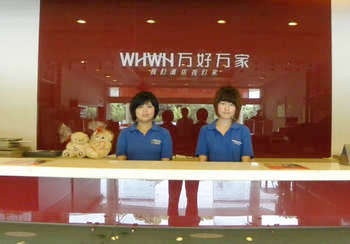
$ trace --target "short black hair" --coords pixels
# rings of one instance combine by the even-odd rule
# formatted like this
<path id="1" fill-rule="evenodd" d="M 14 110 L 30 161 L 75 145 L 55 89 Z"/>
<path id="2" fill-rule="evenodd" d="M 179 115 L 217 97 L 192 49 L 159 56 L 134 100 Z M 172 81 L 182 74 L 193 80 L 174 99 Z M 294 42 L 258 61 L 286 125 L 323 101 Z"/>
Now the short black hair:
<path id="1" fill-rule="evenodd" d="M 145 104 L 147 102 L 151 102 L 155 109 L 154 119 L 158 114 L 159 110 L 159 104 L 157 99 L 153 93 L 145 91 L 143 91 L 138 93 L 132 98 L 132 99 L 130 103 L 129 110 L 133 121 L 136 121 L 136 108 L 141 105 Z"/>
<path id="2" fill-rule="evenodd" d="M 234 120 L 237 120 L 239 116 L 242 104 L 241 103 L 241 97 L 240 93 L 238 89 L 230 86 L 226 86 L 228 87 L 222 87 L 218 89 L 215 96 L 213 105 L 216 113 L 218 116 L 218 104 L 222 101 L 230 102 L 235 105 L 236 109 L 235 113 L 235 117 Z"/>
<path id="3" fill-rule="evenodd" d="M 206 120 L 208 117 L 208 113 L 207 109 L 203 108 L 199 108 L 196 113 L 196 116 L 198 120 Z"/>
<path id="4" fill-rule="evenodd" d="M 173 121 L 174 117 L 174 113 L 170 110 L 166 110 L 162 112 L 162 119 L 165 123 L 165 121 L 169 122 Z"/>

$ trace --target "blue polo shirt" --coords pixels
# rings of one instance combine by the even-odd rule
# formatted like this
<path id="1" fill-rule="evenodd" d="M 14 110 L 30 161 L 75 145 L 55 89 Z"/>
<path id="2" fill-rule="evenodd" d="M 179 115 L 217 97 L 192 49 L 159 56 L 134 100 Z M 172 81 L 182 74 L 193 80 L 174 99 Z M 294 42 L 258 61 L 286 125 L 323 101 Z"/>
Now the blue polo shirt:
<path id="1" fill-rule="evenodd" d="M 216 121 L 212 122 L 212 123 L 202 127 L 199 135 L 196 150 L 196 156 L 203 155 L 207 156 L 208 161 L 214 161 L 241 162 L 241 156 L 247 156 L 254 157 L 253 151 L 250 132 L 248 127 L 244 125 L 236 123 L 233 123 L 227 132 L 223 136 L 216 128 Z"/>
<path id="2" fill-rule="evenodd" d="M 144 135 L 136 128 L 136 124 L 122 130 L 119 135 L 117 143 L 116 155 L 126 155 L 128 160 L 160 160 L 163 158 L 167 158 L 172 159 L 172 153 L 173 155 L 172 147 L 173 149 L 172 140 L 170 134 L 167 130 L 155 124 L 153 124 L 152 128 Z"/>

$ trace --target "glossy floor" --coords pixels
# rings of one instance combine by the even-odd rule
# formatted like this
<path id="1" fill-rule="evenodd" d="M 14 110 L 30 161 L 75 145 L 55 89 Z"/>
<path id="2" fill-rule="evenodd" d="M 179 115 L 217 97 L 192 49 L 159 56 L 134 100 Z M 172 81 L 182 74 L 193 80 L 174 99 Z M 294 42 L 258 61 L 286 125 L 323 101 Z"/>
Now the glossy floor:
<path id="1" fill-rule="evenodd" d="M 0 243 L 9 244 L 45 244 L 49 243 L 78 244 L 104 244 L 111 243 L 136 244 L 140 243 L 147 244 L 181 243 L 192 244 L 220 244 L 237 243 L 244 244 L 248 243 L 271 244 L 316 244 L 325 243 L 348 244 L 350 236 L 350 229 L 345 227 L 329 228 L 318 227 L 312 228 L 280 228 L 276 227 L 262 228 L 197 228 L 181 227 L 173 228 L 167 227 L 163 228 L 151 227 L 96 226 L 80 225 L 36 224 L 0 223 Z"/>
<path id="2" fill-rule="evenodd" d="M 168 226 L 231 227 L 296 227 L 300 226 L 337 227 L 350 225 L 350 197 L 348 193 L 350 186 L 350 182 L 304 182 L 246 181 L 242 182 L 234 181 L 207 181 L 195 182 L 187 182 L 181 186 L 181 181 L 174 182 L 143 180 L 71 179 L 57 178 L 4 177 L 0 177 L 0 189 L 2 197 L 0 203 L 0 221 L 5 222 L 80 224 L 110 225 Z M 185 184 L 188 190 L 186 195 Z"/>

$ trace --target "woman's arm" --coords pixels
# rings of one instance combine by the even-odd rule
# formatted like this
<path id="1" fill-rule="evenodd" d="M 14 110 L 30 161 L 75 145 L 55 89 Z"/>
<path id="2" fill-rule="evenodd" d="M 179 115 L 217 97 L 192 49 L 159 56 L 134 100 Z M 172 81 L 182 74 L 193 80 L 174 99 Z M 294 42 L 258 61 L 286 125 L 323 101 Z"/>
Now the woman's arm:
<path id="1" fill-rule="evenodd" d="M 168 130 L 164 129 L 164 133 L 161 152 L 161 161 L 168 161 L 172 159 L 173 151 L 173 144 L 171 136 Z"/>
<path id="2" fill-rule="evenodd" d="M 198 156 L 199 161 L 201 162 L 208 161 L 208 151 L 206 137 L 204 129 L 203 129 L 204 127 L 203 126 L 200 130 L 197 141 L 196 150 L 195 155 Z"/>
<path id="3" fill-rule="evenodd" d="M 127 146 L 126 139 L 126 135 L 125 131 L 121 131 L 121 133 L 119 135 L 116 145 L 116 156 L 117 160 L 127 160 L 126 148 Z"/>
<path id="4" fill-rule="evenodd" d="M 241 161 L 244 162 L 249 162 L 252 160 L 250 159 L 254 157 L 253 147 L 252 144 L 252 140 L 249 128 L 246 126 L 244 126 L 245 130 L 243 131 L 243 135 L 242 139 L 243 145 L 242 144 L 243 149 L 241 153 Z"/>

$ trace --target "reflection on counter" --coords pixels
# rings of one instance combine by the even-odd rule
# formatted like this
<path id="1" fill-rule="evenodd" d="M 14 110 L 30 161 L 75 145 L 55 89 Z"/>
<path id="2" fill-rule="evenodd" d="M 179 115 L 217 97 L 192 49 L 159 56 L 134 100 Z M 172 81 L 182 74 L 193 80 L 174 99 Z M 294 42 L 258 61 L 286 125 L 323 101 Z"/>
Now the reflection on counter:
<path id="1" fill-rule="evenodd" d="M 253 181 L 199 181 L 199 187 L 188 187 L 187 194 L 184 183 L 179 195 L 177 195 L 179 185 L 169 189 L 168 180 L 119 180 L 38 178 L 0 177 L 0 189 L 2 193 L 0 204 L 0 221 L 87 224 L 120 225 L 130 225 L 197 226 L 201 227 L 210 226 L 243 226 L 247 227 L 276 226 L 350 226 L 350 197 L 347 193 L 350 182 L 327 182 Z M 170 198 L 168 194 L 175 190 L 178 199 Z"/>
<path id="2" fill-rule="evenodd" d="M 252 140 L 255 154 L 261 157 L 273 157 L 273 155 L 283 155 L 283 157 L 295 157 L 296 153 L 301 157 L 316 157 L 316 155 L 323 157 L 328 157 L 328 153 L 319 153 L 329 151 L 331 146 L 330 141 L 331 132 L 330 127 L 331 119 L 329 115 L 323 119 L 315 123 L 300 123 L 296 117 L 287 117 L 283 119 L 284 126 L 278 128 L 274 130 L 273 127 L 273 121 L 263 117 L 254 117 L 244 122 L 250 128 L 252 135 Z"/>

